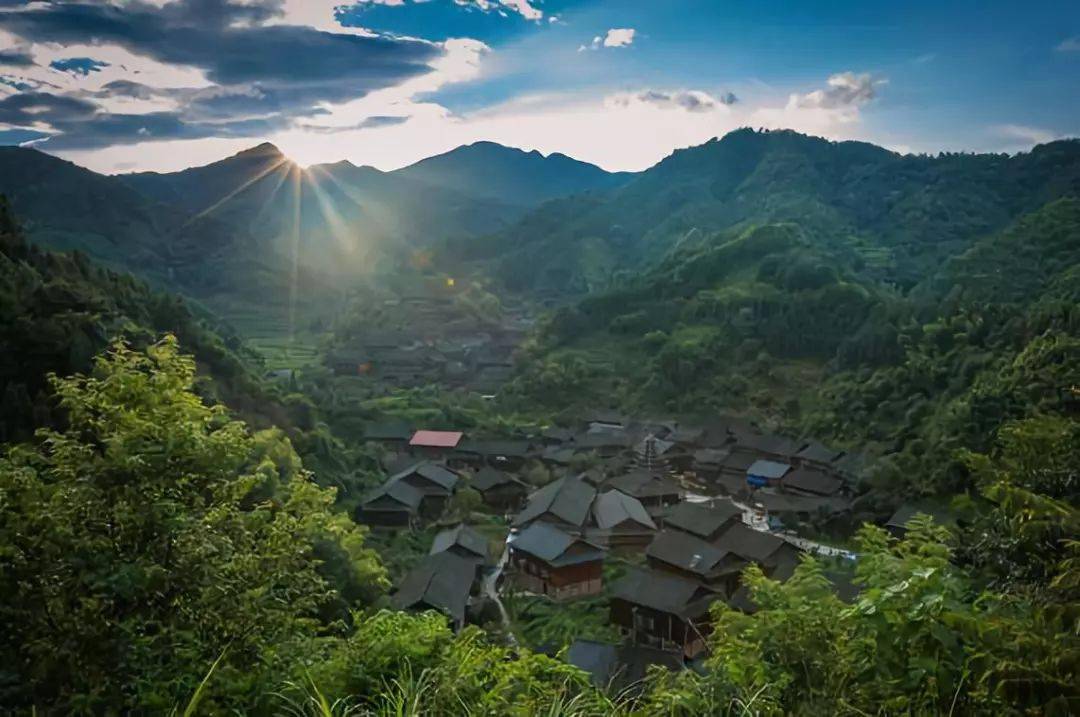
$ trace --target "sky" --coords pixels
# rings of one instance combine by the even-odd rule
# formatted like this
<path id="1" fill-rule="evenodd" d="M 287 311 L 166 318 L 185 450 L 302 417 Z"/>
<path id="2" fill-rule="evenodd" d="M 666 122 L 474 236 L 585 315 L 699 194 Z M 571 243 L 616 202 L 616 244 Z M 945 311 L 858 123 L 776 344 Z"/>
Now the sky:
<path id="1" fill-rule="evenodd" d="M 789 128 L 827 138 L 866 140 L 899 152 L 1019 152 L 1053 139 L 1080 135 L 1080 1 L 988 0 L 779 2 L 771 0 L 109 0 L 79 1 L 0 0 L 0 144 L 32 146 L 101 172 L 168 171 L 211 162 L 266 140 L 273 143 L 301 165 L 344 160 L 390 170 L 480 139 L 544 153 L 559 152 L 614 170 L 642 170 L 681 147 L 696 145 L 740 127 Z"/>

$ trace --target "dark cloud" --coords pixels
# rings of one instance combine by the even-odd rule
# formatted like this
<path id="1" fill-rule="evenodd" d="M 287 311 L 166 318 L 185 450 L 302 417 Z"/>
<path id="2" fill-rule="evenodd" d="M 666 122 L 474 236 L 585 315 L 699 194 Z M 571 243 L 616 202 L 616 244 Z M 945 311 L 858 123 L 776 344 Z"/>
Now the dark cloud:
<path id="1" fill-rule="evenodd" d="M 331 126 L 307 124 L 299 125 L 303 130 L 320 134 L 334 134 L 342 132 L 363 129 L 372 129 L 403 124 L 409 120 L 409 116 L 372 116 L 366 118 L 358 123 L 344 126 Z"/>
<path id="2" fill-rule="evenodd" d="M 666 108 L 678 108 L 690 112 L 709 112 L 715 110 L 720 105 L 731 105 L 738 102 L 738 98 L 731 92 L 724 93 L 719 98 L 700 91 L 677 91 L 673 92 L 654 90 L 645 90 L 632 97 L 638 101 Z M 630 103 L 631 97 L 625 96 L 616 101 L 625 106 Z"/>
<path id="3" fill-rule="evenodd" d="M 201 69 L 215 86 L 208 88 L 158 88 L 128 80 L 112 81 L 96 92 L 77 95 L 83 101 L 113 97 L 163 100 L 162 106 L 177 109 L 155 114 L 143 126 L 132 116 L 99 112 L 76 119 L 39 115 L 35 118 L 63 134 L 49 140 L 48 147 L 95 147 L 113 143 L 137 142 L 152 138 L 199 136 L 232 136 L 261 127 L 286 127 L 291 121 L 324 113 L 319 104 L 348 101 L 431 70 L 428 64 L 443 52 L 442 48 L 422 40 L 319 31 L 311 27 L 265 23 L 281 16 L 281 0 L 175 0 L 160 7 L 144 0 L 129 0 L 121 5 L 103 2 L 58 2 L 29 6 L 17 11 L 0 10 L 0 27 L 25 41 L 67 44 L 118 45 L 135 54 L 163 63 Z M 74 58 L 53 63 L 54 68 L 86 75 L 104 66 L 89 58 Z"/>
<path id="4" fill-rule="evenodd" d="M 29 53 L 21 50 L 9 49 L 0 49 L 0 65 L 20 67 L 28 67 L 34 65 L 33 59 Z"/>

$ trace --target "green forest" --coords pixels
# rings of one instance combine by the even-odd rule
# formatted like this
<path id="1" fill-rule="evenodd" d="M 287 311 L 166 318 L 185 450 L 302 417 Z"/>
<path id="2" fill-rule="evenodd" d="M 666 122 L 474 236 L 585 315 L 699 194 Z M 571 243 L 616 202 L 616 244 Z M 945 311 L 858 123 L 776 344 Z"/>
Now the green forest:
<path id="1" fill-rule="evenodd" d="M 140 271 L 130 251 L 63 245 L 26 188 L 0 206 L 0 550 L 0 707 L 14 714 L 561 715 L 1076 714 L 1080 701 L 1080 142 L 1061 140 L 1018 155 L 901 156 L 863 143 L 834 143 L 789 132 L 742 131 L 678 153 L 644 173 L 600 175 L 559 161 L 538 173 L 533 155 L 489 158 L 490 146 L 394 177 L 393 182 L 461 183 L 491 161 L 497 181 L 467 202 L 444 186 L 423 217 L 407 206 L 396 220 L 422 234 L 455 214 L 454 227 L 423 248 L 395 246 L 377 259 L 380 275 L 348 280 L 329 271 L 334 256 L 304 257 L 293 280 L 320 284 L 318 298 L 292 305 L 289 332 L 251 334 L 249 318 L 281 307 L 279 255 L 266 251 L 255 269 L 233 257 L 201 273 L 188 254 L 172 252 L 176 272 Z M 511 522 L 481 499 L 479 473 L 462 471 L 464 485 L 423 529 L 387 531 L 358 518 L 399 457 L 369 438 L 375 426 L 396 425 L 536 442 L 601 410 L 702 424 L 730 415 L 792 440 L 812 438 L 865 458 L 865 469 L 850 479 L 851 509 L 828 537 L 855 557 L 845 569 L 854 597 L 842 597 L 834 558 L 806 550 L 782 577 L 753 562 L 736 575 L 754 609 L 712 601 L 704 656 L 679 671 L 653 664 L 631 686 L 600 683 L 566 657 L 573 639 L 614 640 L 604 594 L 565 602 L 505 594 L 510 615 L 456 625 L 438 610 L 398 610 L 396 600 L 439 529 L 464 522 L 502 550 Z M 513 337 L 513 360 L 489 360 L 507 379 L 492 393 L 478 378 L 454 378 L 458 363 L 447 324 Z M 125 196 L 145 207 L 229 178 L 221 166 L 213 173 L 100 178 L 98 197 Z M 529 454 L 512 478 L 530 497 L 575 476 L 604 473 L 604 454 L 555 462 Z M 373 337 L 430 327 L 429 364 L 383 377 Z M 250 216 L 262 203 L 241 197 L 209 226 L 240 241 L 270 230 Z M 897 534 L 884 521 L 903 503 L 925 508 Z M 624 555 L 603 566 L 611 583 L 644 559 Z M 126 242 L 108 213 L 80 221 Z M 496 203 L 501 221 L 476 225 L 468 212 Z M 573 197 L 550 188 L 569 174 Z"/>

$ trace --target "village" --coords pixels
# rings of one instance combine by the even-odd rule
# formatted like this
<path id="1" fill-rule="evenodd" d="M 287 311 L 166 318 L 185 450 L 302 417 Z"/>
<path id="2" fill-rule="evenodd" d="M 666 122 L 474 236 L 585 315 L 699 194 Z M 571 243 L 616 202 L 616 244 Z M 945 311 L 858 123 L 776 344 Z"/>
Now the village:
<path id="1" fill-rule="evenodd" d="M 772 579 L 787 580 L 807 550 L 851 562 L 856 556 L 800 536 L 802 528 L 815 533 L 849 517 L 862 456 L 830 449 L 821 443 L 765 433 L 738 419 L 719 419 L 706 425 L 637 420 L 604 410 L 567 426 L 552 426 L 531 435 L 495 439 L 397 424 L 371 424 L 365 438 L 383 449 L 388 479 L 361 499 L 354 517 L 376 531 L 413 531 L 425 526 L 441 526 L 426 555 L 398 580 L 391 602 L 399 610 L 443 612 L 456 630 L 470 623 L 482 624 L 493 608 L 508 623 L 501 599 L 523 595 L 565 606 L 576 601 L 606 599 L 606 619 L 621 638 L 617 641 L 576 639 L 562 657 L 590 673 L 598 685 L 627 687 L 642 677 L 649 664 L 676 669 L 696 664 L 707 654 L 711 604 L 718 601 L 748 614 L 757 608 L 739 577 L 753 563 Z M 447 506 L 464 491 L 474 491 L 482 502 L 476 513 L 489 517 L 483 533 L 465 516 L 454 524 L 447 523 Z M 886 526 L 898 536 L 915 510 L 907 505 Z M 848 577 L 836 581 L 839 596 L 850 601 L 856 592 Z M 551 481 L 536 485 L 537 466 Z M 490 521 L 495 522 L 500 540 L 490 540 Z M 619 577 L 608 582 L 614 564 Z"/>

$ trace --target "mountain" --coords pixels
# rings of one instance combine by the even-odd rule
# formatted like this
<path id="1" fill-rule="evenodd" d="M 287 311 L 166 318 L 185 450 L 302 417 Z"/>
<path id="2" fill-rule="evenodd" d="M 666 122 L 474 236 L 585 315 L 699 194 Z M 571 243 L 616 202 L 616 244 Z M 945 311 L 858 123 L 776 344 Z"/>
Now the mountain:
<path id="1" fill-rule="evenodd" d="M 930 156 L 901 155 L 861 142 L 833 142 L 788 131 L 755 131 L 744 128 L 703 145 L 678 151 L 616 189 L 557 200 L 539 207 L 502 233 L 454 246 L 455 253 L 467 259 L 494 263 L 490 271 L 514 288 L 554 292 L 585 291 L 610 285 L 620 271 L 655 265 L 671 252 L 725 240 L 728 232 L 771 222 L 794 222 L 823 249 L 857 259 L 866 275 L 910 288 L 944 260 L 966 249 L 974 241 L 1053 199 L 1080 193 L 1080 141 L 1057 141 L 1016 156 L 953 154 Z"/>
<path id="2" fill-rule="evenodd" d="M 136 269 L 145 277 L 163 281 L 176 280 L 194 287 L 209 287 L 213 277 L 203 270 L 193 270 L 194 264 L 227 262 L 246 251 L 245 238 L 212 217 L 194 217 L 182 208 L 142 195 L 119 179 L 101 175 L 34 149 L 15 147 L 0 147 L 0 194 L 7 196 L 15 212 L 24 219 L 27 233 L 43 245 L 62 250 L 77 249 L 115 266 Z"/>
<path id="3" fill-rule="evenodd" d="M 420 181 L 430 185 L 465 191 L 476 197 L 496 200 L 518 206 L 533 206 L 552 199 L 592 190 L 610 189 L 624 184 L 635 175 L 626 172 L 610 173 L 594 165 L 557 153 L 545 156 L 535 150 L 530 152 L 489 142 L 477 142 L 422 160 L 392 173 L 398 176 Z"/>

